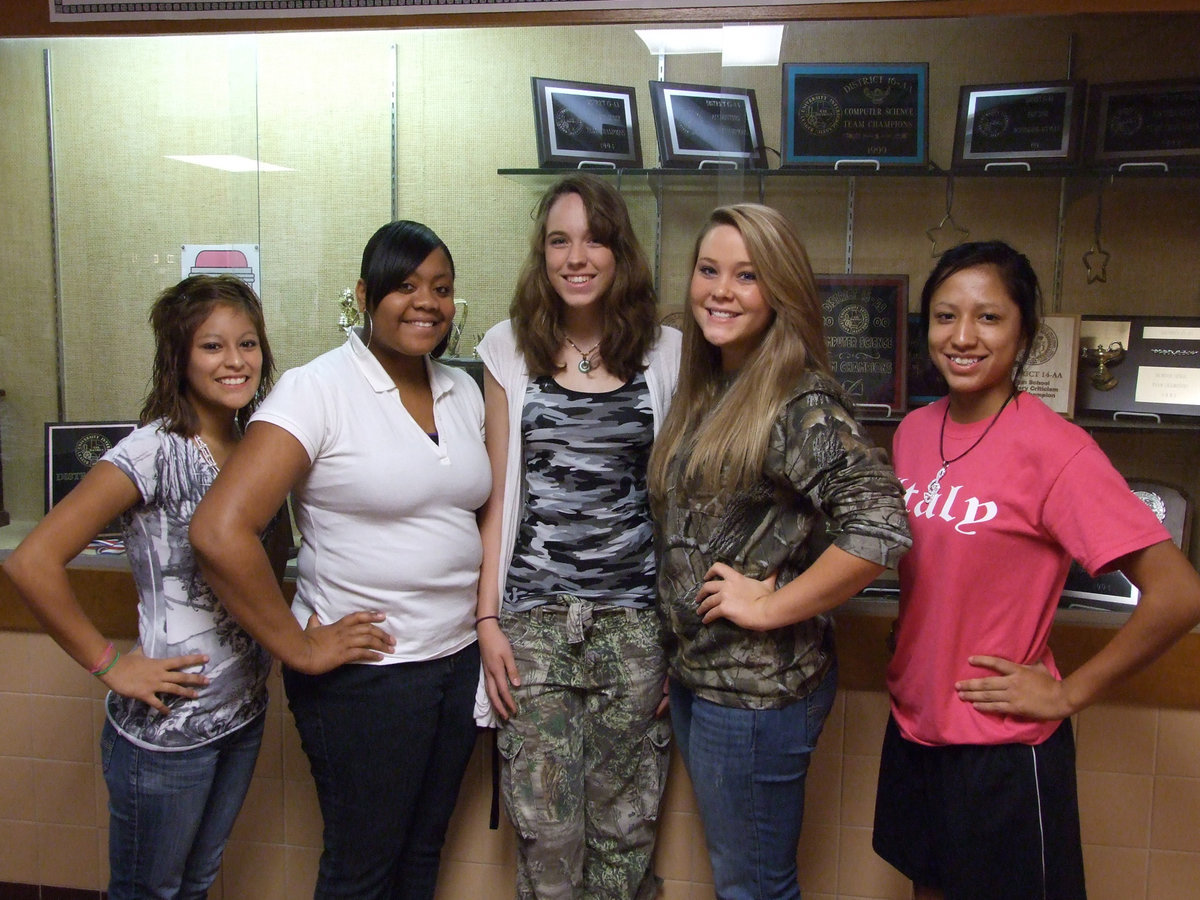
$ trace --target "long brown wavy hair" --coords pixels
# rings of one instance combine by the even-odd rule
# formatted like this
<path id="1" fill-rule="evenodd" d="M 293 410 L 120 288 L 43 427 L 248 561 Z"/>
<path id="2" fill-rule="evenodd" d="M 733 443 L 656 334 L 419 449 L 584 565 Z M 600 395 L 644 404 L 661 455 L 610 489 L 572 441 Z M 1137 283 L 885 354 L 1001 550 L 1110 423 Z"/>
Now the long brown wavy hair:
<path id="1" fill-rule="evenodd" d="M 229 275 L 195 275 L 161 292 L 152 307 L 148 318 L 156 341 L 150 388 L 140 415 L 140 423 L 144 425 L 161 418 L 165 421 L 165 430 L 187 437 L 199 434 L 200 422 L 187 393 L 187 371 L 195 332 L 219 304 L 247 314 L 257 332 L 262 355 L 262 365 L 259 386 L 250 403 L 237 412 L 236 421 L 243 430 L 256 407 L 269 391 L 274 381 L 274 360 L 267 337 L 261 303 L 251 288 L 239 278 Z"/>
<path id="2" fill-rule="evenodd" d="M 573 193 L 581 196 L 592 238 L 612 250 L 616 268 L 611 288 L 600 298 L 603 329 L 599 352 L 607 369 L 615 376 L 628 380 L 644 367 L 644 357 L 658 335 L 655 293 L 650 265 L 634 231 L 624 199 L 612 185 L 594 176 L 575 174 L 560 179 L 544 193 L 534 211 L 535 225 L 531 234 L 529 253 L 520 270 L 509 311 L 517 346 L 532 376 L 553 375 L 562 368 L 554 361 L 564 341 L 563 304 L 547 277 L 545 252 L 546 222 L 550 209 L 561 196 Z"/>
<path id="3" fill-rule="evenodd" d="M 724 225 L 736 228 L 745 243 L 761 294 L 775 316 L 731 383 L 722 371 L 720 351 L 707 342 L 690 308 L 690 280 L 684 318 L 681 368 L 676 396 L 653 449 L 649 465 L 649 481 L 653 504 L 660 506 L 670 488 L 666 476 L 672 460 L 680 453 L 688 454 L 682 484 L 702 495 L 714 495 L 747 486 L 760 478 L 771 428 L 780 408 L 806 370 L 831 374 L 823 332 L 820 302 L 807 252 L 791 223 L 775 209 L 756 204 L 741 204 L 716 208 L 698 234 L 692 256 L 693 272 L 704 239 L 712 229 Z"/>

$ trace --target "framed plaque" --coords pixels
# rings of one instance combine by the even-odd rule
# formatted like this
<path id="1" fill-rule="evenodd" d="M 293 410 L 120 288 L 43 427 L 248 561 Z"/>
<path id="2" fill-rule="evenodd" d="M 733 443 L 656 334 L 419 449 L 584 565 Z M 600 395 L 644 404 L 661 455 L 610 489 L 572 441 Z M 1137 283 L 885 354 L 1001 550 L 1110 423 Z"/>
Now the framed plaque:
<path id="1" fill-rule="evenodd" d="M 1018 387 L 1040 398 L 1054 411 L 1068 418 L 1074 415 L 1076 391 L 1076 374 L 1078 370 L 1080 321 L 1079 316 L 1067 315 L 1043 316 L 1039 328 L 1034 338 Z"/>
<path id="2" fill-rule="evenodd" d="M 137 422 L 70 422 L 66 423 L 45 423 L 45 457 L 46 461 L 45 508 L 47 512 L 67 494 L 105 453 L 137 427 Z M 120 523 L 115 520 L 107 525 L 97 537 L 121 536 Z"/>
<path id="3" fill-rule="evenodd" d="M 651 81 L 650 89 L 661 163 L 666 168 L 763 168 L 767 166 L 760 122 L 754 90 Z"/>
<path id="4" fill-rule="evenodd" d="M 1062 607 L 1125 611 L 1135 606 L 1140 597 L 1140 592 L 1119 570 L 1093 577 L 1078 563 L 1072 562 L 1060 603 Z M 1174 543 L 1186 552 L 1190 533 L 1191 511 L 1187 496 L 1175 487 L 1157 482 L 1131 478 L 1128 483 L 1130 488 L 1147 506 L 1167 529 Z"/>
<path id="5" fill-rule="evenodd" d="M 787 64 L 783 67 L 783 150 L 781 156 L 783 167 L 834 165 L 845 163 L 873 164 L 876 168 L 886 165 L 928 165 L 928 63 L 895 64 Z"/>
<path id="6" fill-rule="evenodd" d="M 907 317 L 907 333 L 906 340 L 907 354 L 906 399 L 909 408 L 927 405 L 948 394 L 948 386 L 944 378 L 934 365 L 929 354 L 926 329 L 921 328 L 920 313 L 909 313 Z"/>
<path id="7" fill-rule="evenodd" d="M 1167 169 L 1176 164 L 1200 164 L 1200 79 L 1153 82 L 1137 82 L 1095 85 L 1090 89 L 1088 108 L 1088 159 L 1096 165 L 1126 166 L 1139 164 Z"/>
<path id="8" fill-rule="evenodd" d="M 908 290 L 907 275 L 817 275 L 816 280 L 823 313 L 824 330 L 834 376 L 838 379 L 856 404 L 886 406 L 888 416 L 905 409 L 905 363 Z"/>
<path id="9" fill-rule="evenodd" d="M 1140 479 L 1130 479 L 1128 483 L 1131 489 L 1154 513 L 1170 534 L 1174 543 L 1186 553 L 1190 538 L 1191 516 L 1190 502 L 1186 494 L 1176 487 L 1155 481 Z"/>
<path id="10" fill-rule="evenodd" d="M 1092 576 L 1077 562 L 1072 561 L 1060 600 L 1060 607 L 1080 609 L 1096 609 L 1110 611 L 1129 611 L 1137 604 L 1141 592 L 1119 571 Z"/>
<path id="11" fill-rule="evenodd" d="M 632 87 L 565 81 L 532 77 L 539 166 L 545 168 L 641 168 L 642 162 L 635 93 Z"/>
<path id="12" fill-rule="evenodd" d="M 1080 328 L 1080 369 L 1078 377 L 1077 410 L 1103 414 L 1114 418 L 1144 416 L 1150 417 L 1175 416 L 1200 417 L 1200 318 L 1170 317 L 1132 317 L 1082 316 Z"/>
<path id="13" fill-rule="evenodd" d="M 955 167 L 981 167 L 985 169 L 1025 169 L 1072 164 L 1077 161 L 1084 107 L 1083 82 L 1057 81 L 1029 84 L 968 85 L 961 86 L 953 160 Z"/>

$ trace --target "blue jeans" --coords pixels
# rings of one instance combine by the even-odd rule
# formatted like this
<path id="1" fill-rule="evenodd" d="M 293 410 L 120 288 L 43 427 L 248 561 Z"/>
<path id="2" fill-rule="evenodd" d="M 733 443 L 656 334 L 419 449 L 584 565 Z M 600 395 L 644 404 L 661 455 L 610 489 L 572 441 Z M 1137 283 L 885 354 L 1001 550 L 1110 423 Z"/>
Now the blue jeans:
<path id="1" fill-rule="evenodd" d="M 262 739 L 266 715 L 205 746 L 174 752 L 148 750 L 128 741 L 106 720 L 101 737 L 101 760 L 109 794 L 111 879 L 108 890 L 109 900 L 190 900 L 204 897 L 219 872 L 222 853 L 249 786 Z"/>
<path id="2" fill-rule="evenodd" d="M 480 671 L 478 646 L 474 643 L 453 655 L 433 660 L 385 665 L 348 664 L 318 677 L 283 668 L 284 683 L 304 751 L 309 758 L 323 818 L 324 847 L 319 866 L 315 898 L 347 897 L 356 900 L 427 900 L 434 896 L 442 847 L 464 773 L 475 744 L 474 699 Z"/>
<path id="3" fill-rule="evenodd" d="M 715 892 L 719 900 L 800 900 L 796 855 L 803 817 L 806 777 L 810 759 L 836 694 L 836 663 L 812 693 L 780 709 L 746 709 L 722 706 L 699 698 L 673 680 L 670 686 L 670 704 L 675 738 L 693 785 L 704 828 L 713 871 Z"/>

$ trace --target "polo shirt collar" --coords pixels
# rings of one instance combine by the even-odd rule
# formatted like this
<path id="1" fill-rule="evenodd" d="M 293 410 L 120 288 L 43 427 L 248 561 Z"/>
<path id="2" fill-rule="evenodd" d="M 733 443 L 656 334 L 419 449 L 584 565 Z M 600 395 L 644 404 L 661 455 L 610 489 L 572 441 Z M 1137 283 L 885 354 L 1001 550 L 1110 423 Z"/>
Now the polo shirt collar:
<path id="1" fill-rule="evenodd" d="M 351 329 L 347 343 L 355 363 L 375 393 L 384 393 L 396 390 L 395 384 L 390 376 L 362 341 L 362 326 L 356 326 Z M 438 366 L 433 365 L 432 361 L 426 356 L 425 363 L 429 375 L 432 392 L 435 398 L 441 395 L 452 388 L 454 382 L 452 377 Z"/>

